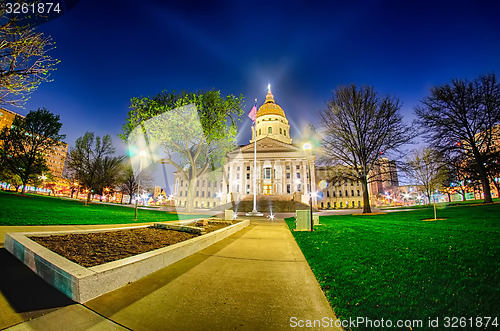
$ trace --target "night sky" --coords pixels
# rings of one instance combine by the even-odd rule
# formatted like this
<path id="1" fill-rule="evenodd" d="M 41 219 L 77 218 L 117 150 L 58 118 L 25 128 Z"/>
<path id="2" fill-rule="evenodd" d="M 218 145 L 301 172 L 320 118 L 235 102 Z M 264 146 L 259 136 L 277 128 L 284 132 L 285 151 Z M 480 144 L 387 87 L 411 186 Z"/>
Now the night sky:
<path id="1" fill-rule="evenodd" d="M 331 91 L 343 84 L 373 85 L 378 92 L 399 97 L 403 104 L 402 112 L 410 123 L 414 106 L 427 94 L 431 86 L 448 82 L 453 78 L 473 79 L 479 75 L 493 72 L 500 75 L 500 6 L 497 1 L 281 1 L 143 1 L 81 0 L 71 11 L 38 27 L 40 31 L 52 36 L 58 47 L 50 54 L 61 61 L 51 83 L 46 83 L 33 93 L 25 108 L 17 111 L 25 115 L 28 110 L 44 107 L 61 116 L 66 142 L 72 147 L 76 139 L 89 130 L 99 135 L 110 134 L 120 153 L 124 153 L 123 145 L 118 137 L 127 114 L 130 99 L 135 96 L 152 96 L 163 90 L 198 90 L 215 88 L 225 94 L 243 95 L 246 99 L 245 112 L 249 112 L 256 97 L 262 105 L 270 82 L 276 102 L 282 106 L 292 127 L 290 131 L 292 138 L 298 138 L 305 123 L 318 123 L 318 112 L 331 97 Z M 241 125 L 239 144 L 247 144 L 250 137 L 250 120 L 244 115 Z"/>

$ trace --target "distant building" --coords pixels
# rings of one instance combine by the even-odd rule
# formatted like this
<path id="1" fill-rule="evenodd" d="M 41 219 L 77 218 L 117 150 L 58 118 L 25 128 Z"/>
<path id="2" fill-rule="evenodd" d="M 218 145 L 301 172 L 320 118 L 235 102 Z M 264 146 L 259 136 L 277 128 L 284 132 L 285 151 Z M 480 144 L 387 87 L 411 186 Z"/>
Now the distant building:
<path id="1" fill-rule="evenodd" d="M 5 127 L 11 128 L 9 127 L 11 127 L 14 120 L 15 116 L 19 116 L 23 117 L 23 116 L 9 110 L 0 108 L 0 130 L 1 130 Z"/>
<path id="2" fill-rule="evenodd" d="M 256 116 L 255 130 L 249 144 L 237 148 L 228 154 L 228 160 L 222 172 L 214 173 L 200 177 L 195 184 L 196 189 L 194 205 L 198 208 L 210 208 L 233 201 L 248 200 L 253 199 L 254 185 L 254 144 L 257 143 L 257 165 L 256 188 L 257 195 L 265 195 L 280 200 L 295 200 L 308 203 L 310 190 L 309 183 L 309 172 L 308 163 L 311 167 L 313 191 L 317 190 L 315 184 L 314 155 L 309 163 L 303 148 L 293 144 L 290 135 L 288 120 L 282 108 L 275 101 L 270 89 L 263 105 L 259 107 Z M 178 206 L 185 206 L 187 197 L 188 181 L 177 172 L 175 178 L 174 198 Z"/>
<path id="3" fill-rule="evenodd" d="M 316 177 L 319 181 L 318 186 L 320 189 L 320 196 L 318 199 L 318 207 L 321 209 L 363 208 L 363 193 L 361 184 L 357 179 L 350 178 L 351 168 L 344 166 L 316 166 Z"/>
<path id="4" fill-rule="evenodd" d="M 386 158 L 380 158 L 378 164 L 374 167 L 372 172 L 374 175 L 371 180 L 370 191 L 371 195 L 375 196 L 389 192 L 394 189 L 399 187 L 399 183 L 397 171 L 397 167 L 395 161 L 391 161 Z"/>
<path id="5" fill-rule="evenodd" d="M 46 159 L 46 164 L 53 176 L 58 177 L 62 176 L 63 169 L 67 153 L 68 147 L 67 143 L 62 143 L 62 145 L 54 147 L 51 152 L 45 155 Z M 5 127 L 11 127 L 15 117 L 18 116 L 24 118 L 24 116 L 11 111 L 6 109 L 0 109 L 0 131 Z"/>
<path id="6" fill-rule="evenodd" d="M 275 101 L 270 89 L 263 104 L 259 108 L 256 115 L 256 127 L 249 144 L 237 148 L 229 153 L 227 162 L 222 170 L 201 176 L 194 182 L 194 208 L 213 208 L 228 202 L 253 199 L 254 181 L 254 144 L 257 144 L 256 162 L 257 166 L 256 191 L 258 196 L 267 196 L 273 200 L 297 201 L 309 204 L 309 192 L 319 192 L 318 196 L 313 198 L 313 205 L 319 209 L 363 208 L 363 195 L 361 182 L 344 178 L 333 183 L 331 179 L 340 173 L 349 174 L 349 167 L 316 166 L 314 154 L 307 157 L 302 147 L 294 144 L 290 136 L 290 127 L 284 111 Z M 381 164 L 376 169 L 376 180 L 369 184 L 370 199 L 389 187 L 398 186 L 397 171 L 395 163 L 383 158 Z M 189 181 L 176 172 L 173 196 L 177 207 L 186 207 Z M 311 169 L 312 189 L 309 184 L 309 165 Z"/>

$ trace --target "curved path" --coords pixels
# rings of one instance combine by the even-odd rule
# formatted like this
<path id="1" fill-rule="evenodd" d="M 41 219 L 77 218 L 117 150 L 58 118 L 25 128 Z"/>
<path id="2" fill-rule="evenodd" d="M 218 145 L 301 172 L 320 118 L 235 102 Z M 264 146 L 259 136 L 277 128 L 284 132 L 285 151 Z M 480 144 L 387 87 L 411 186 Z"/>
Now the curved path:
<path id="1" fill-rule="evenodd" d="M 45 315 L 38 317 L 32 314 L 32 320 L 24 321 L 30 317 L 30 311 L 20 311 L 22 305 L 12 309 L 12 296 L 0 295 L 0 314 L 6 321 L 0 317 L 0 329 L 20 322 L 8 330 L 59 330 L 63 329 L 82 330 L 117 330 L 121 329 L 144 330 L 210 330 L 249 329 L 284 330 L 292 328 L 299 320 L 336 320 L 333 312 L 303 255 L 283 220 L 256 219 L 252 219 L 251 225 L 235 234 L 195 254 L 138 281 L 81 305 L 61 297 L 58 292 L 46 284 L 43 290 L 47 295 L 58 297 L 52 305 L 42 305 Z M 42 300 L 39 293 L 29 292 L 19 301 Z M 12 262 L 18 270 L 27 269 L 17 261 Z M 0 290 L 3 294 L 5 288 L 4 279 L 0 278 Z M 12 266 L 6 273 L 16 272 Z M 2 311 L 7 305 L 10 311 Z"/>

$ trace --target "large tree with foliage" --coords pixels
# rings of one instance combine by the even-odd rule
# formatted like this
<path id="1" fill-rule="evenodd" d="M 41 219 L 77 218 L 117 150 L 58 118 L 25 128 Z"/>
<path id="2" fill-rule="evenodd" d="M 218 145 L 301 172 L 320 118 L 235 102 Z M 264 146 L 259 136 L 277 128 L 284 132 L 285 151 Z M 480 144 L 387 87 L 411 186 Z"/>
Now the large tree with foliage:
<path id="1" fill-rule="evenodd" d="M 443 154 L 451 155 L 462 152 L 466 154 L 468 163 L 474 170 L 481 183 L 485 203 L 491 203 L 492 199 L 488 175 L 491 171 L 490 167 L 500 157 L 499 150 L 495 149 L 495 142 L 494 125 L 500 122 L 500 86 L 494 74 L 488 74 L 471 81 L 454 79 L 451 84 L 446 84 L 432 88 L 429 96 L 424 99 L 421 105 L 416 107 L 415 111 L 418 118 L 418 123 L 425 131 L 425 136 L 428 142 Z"/>
<path id="2" fill-rule="evenodd" d="M 87 190 L 87 202 L 89 202 L 91 197 L 92 192 L 102 194 L 103 187 L 111 187 L 118 183 L 122 161 L 125 158 L 121 156 L 114 156 L 115 151 L 110 136 L 106 135 L 102 137 L 96 136 L 90 132 L 86 132 L 84 136 L 80 137 L 76 140 L 75 147 L 70 149 L 68 167 L 72 171 L 73 171 L 77 180 L 82 188 Z"/>
<path id="3" fill-rule="evenodd" d="M 24 194 L 26 185 L 35 180 L 45 171 L 48 171 L 46 164 L 46 155 L 51 153 L 54 147 L 59 146 L 66 135 L 59 134 L 62 125 L 59 120 L 59 115 L 55 115 L 44 108 L 34 111 L 30 111 L 24 119 L 20 116 L 16 116 L 11 127 L 4 127 L 0 133 L 1 148 L 0 149 L 0 157 L 2 160 L 2 165 L 7 168 L 12 175 L 17 175 L 23 185 L 22 194 Z"/>
<path id="4" fill-rule="evenodd" d="M 166 156 L 160 161 L 165 164 L 173 165 L 182 178 L 189 183 L 186 210 L 191 213 L 194 209 L 194 197 L 197 178 L 218 167 L 223 161 L 227 152 L 235 147 L 237 129 L 236 121 L 242 113 L 243 98 L 230 95 L 222 97 L 220 91 L 211 91 L 192 93 L 183 91 L 179 93 L 165 91 L 153 97 L 132 98 L 129 112 L 123 130 L 122 139 L 132 144 L 143 136 L 150 144 L 159 145 Z"/>
<path id="5" fill-rule="evenodd" d="M 37 89 L 42 82 L 46 82 L 50 80 L 50 73 L 56 69 L 55 66 L 59 61 L 51 57 L 49 53 L 55 47 L 51 37 L 36 31 L 33 27 L 29 25 L 29 21 L 12 15 L 7 16 L 5 12 L 7 3 L 12 1 L 1 0 L 0 3 L 0 13 L 2 17 L 0 21 L 0 104 L 7 104 L 17 106 L 22 106 L 27 99 L 27 95 Z M 25 13 L 22 17 L 27 17 Z M 27 1 L 30 2 L 35 3 L 35 1 Z"/>
<path id="6" fill-rule="evenodd" d="M 397 149 L 411 140 L 413 136 L 411 129 L 403 123 L 402 117 L 399 112 L 401 107 L 398 99 L 387 96 L 380 97 L 373 87 L 366 86 L 359 89 L 354 85 L 340 87 L 334 91 L 332 100 L 327 103 L 327 108 L 321 111 L 320 115 L 323 125 L 322 159 L 329 163 L 344 165 L 352 169 L 351 176 L 362 183 L 363 197 L 363 213 L 370 213 L 371 211 L 368 188 L 368 182 L 375 173 L 371 170 L 379 164 L 381 154 L 386 154 Z"/>
<path id="7" fill-rule="evenodd" d="M 412 179 L 418 185 L 422 186 L 424 188 L 430 204 L 432 200 L 431 197 L 433 191 L 441 186 L 448 176 L 448 168 L 446 167 L 446 163 L 440 153 L 432 148 L 427 147 L 415 151 L 407 158 L 405 166 L 405 171 L 411 180 Z"/>

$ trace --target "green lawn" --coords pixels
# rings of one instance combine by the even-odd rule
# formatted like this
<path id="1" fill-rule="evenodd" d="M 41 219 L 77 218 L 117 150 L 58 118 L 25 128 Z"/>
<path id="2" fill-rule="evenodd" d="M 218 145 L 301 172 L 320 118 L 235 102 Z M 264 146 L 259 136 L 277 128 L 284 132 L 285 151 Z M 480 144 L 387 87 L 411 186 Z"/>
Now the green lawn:
<path id="1" fill-rule="evenodd" d="M 315 232 L 292 232 L 338 317 L 342 319 L 365 317 L 374 320 L 386 319 L 397 320 L 420 319 L 427 323 L 428 318 L 461 317 L 498 317 L 497 321 L 500 325 L 500 203 L 495 205 L 442 207 L 437 215 L 448 219 L 428 222 L 421 221 L 434 216 L 431 208 L 369 216 L 335 216 L 321 217 L 320 221 L 323 225 L 315 227 Z M 294 218 L 286 220 L 289 227 L 294 228 Z"/>
<path id="2" fill-rule="evenodd" d="M 479 199 L 475 200 L 471 199 L 470 200 L 462 201 L 442 202 L 436 203 L 436 207 L 438 208 L 442 208 L 446 207 L 450 205 L 462 205 L 479 204 L 483 203 L 484 199 Z M 385 210 L 411 209 L 416 209 L 427 208 L 433 205 L 412 205 L 406 206 L 402 205 L 404 206 L 396 206 L 398 207 L 390 206 L 381 206 L 380 209 Z M 500 202 L 500 198 L 493 198 L 493 202 Z"/>
<path id="3" fill-rule="evenodd" d="M 134 223 L 134 208 L 126 207 L 118 205 L 96 204 L 96 203 L 85 206 L 83 202 L 73 200 L 29 194 L 23 197 L 17 194 L 0 191 L 0 225 L 55 225 L 78 224 L 119 224 Z M 138 222 L 158 222 L 197 217 L 210 217 L 207 215 L 179 215 L 172 213 L 150 210 L 145 210 L 139 209 L 138 214 Z"/>

